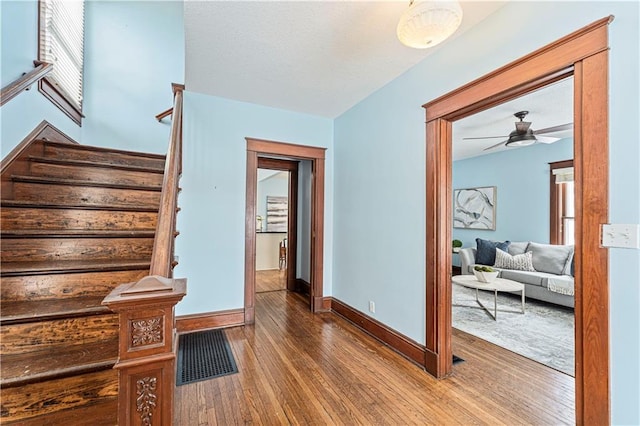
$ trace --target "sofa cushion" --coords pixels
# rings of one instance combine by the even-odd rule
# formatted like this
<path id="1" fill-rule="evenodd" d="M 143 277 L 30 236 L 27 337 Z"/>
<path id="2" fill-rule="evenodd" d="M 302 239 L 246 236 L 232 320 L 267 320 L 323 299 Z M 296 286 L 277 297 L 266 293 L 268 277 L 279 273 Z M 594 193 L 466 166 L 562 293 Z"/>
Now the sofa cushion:
<path id="1" fill-rule="evenodd" d="M 512 242 L 509 244 L 508 251 L 509 254 L 514 255 L 524 254 L 527 250 L 527 248 L 529 243 L 530 242 L 527 241 L 523 242 Z"/>
<path id="2" fill-rule="evenodd" d="M 527 250 L 533 252 L 533 266 L 536 271 L 545 272 L 558 275 L 562 275 L 565 270 L 565 267 L 568 259 L 573 250 L 573 246 L 543 244 L 531 242 L 528 246 Z"/>
<path id="3" fill-rule="evenodd" d="M 525 284 L 528 284 L 547 288 L 545 284 L 547 277 L 543 274 L 536 272 L 523 271 L 511 270 L 506 269 L 501 271 L 501 278 L 509 279 L 515 281 Z"/>
<path id="4" fill-rule="evenodd" d="M 495 259 L 496 248 L 499 248 L 504 251 L 507 251 L 510 243 L 509 241 L 500 242 L 485 240 L 476 237 L 477 250 L 475 262 L 476 264 L 480 264 L 490 266 L 494 265 Z"/>
<path id="5" fill-rule="evenodd" d="M 496 247 L 496 258 L 494 266 L 498 268 L 502 268 L 506 269 L 528 271 L 536 271 L 533 267 L 532 260 L 532 252 L 528 252 L 512 256 L 508 253 Z"/>

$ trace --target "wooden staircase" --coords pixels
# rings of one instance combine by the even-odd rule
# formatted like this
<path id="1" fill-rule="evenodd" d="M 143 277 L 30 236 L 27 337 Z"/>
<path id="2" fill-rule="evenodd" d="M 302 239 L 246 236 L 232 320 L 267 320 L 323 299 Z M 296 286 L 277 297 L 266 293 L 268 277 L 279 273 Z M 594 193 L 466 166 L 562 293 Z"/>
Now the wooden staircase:
<path id="1" fill-rule="evenodd" d="M 117 424 L 118 372 L 112 369 L 118 357 L 118 316 L 101 304 L 104 297 L 120 284 L 136 281 L 149 274 L 163 177 L 165 156 L 130 152 L 36 139 L 3 170 L 1 209 L 1 285 L 0 336 L 1 402 L 0 421 L 4 424 Z"/>

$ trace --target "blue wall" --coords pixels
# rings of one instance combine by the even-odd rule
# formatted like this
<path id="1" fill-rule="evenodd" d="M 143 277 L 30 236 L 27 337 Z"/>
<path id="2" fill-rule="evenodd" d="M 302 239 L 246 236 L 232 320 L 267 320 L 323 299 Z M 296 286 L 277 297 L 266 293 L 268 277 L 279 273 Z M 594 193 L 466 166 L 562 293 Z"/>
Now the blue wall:
<path id="1" fill-rule="evenodd" d="M 333 168 L 332 144 L 333 120 L 194 93 L 186 91 L 185 95 L 184 114 L 184 149 L 182 187 L 179 202 L 182 209 L 178 217 L 178 228 L 181 233 L 176 242 L 176 252 L 180 262 L 174 276 L 188 278 L 188 295 L 175 309 L 178 315 L 242 308 L 244 304 L 244 259 L 246 187 L 246 137 L 251 137 L 327 148 L 325 202 L 324 295 L 331 295 L 332 262 Z"/>
<path id="2" fill-rule="evenodd" d="M 423 104 L 529 53 L 609 14 L 616 16 L 609 28 L 610 40 L 610 169 L 610 221 L 620 223 L 640 223 L 640 150 L 638 142 L 639 44 L 639 2 L 508 2 L 502 8 L 466 33 L 448 43 L 423 61 L 358 104 L 335 120 L 335 211 L 333 295 L 422 344 L 425 338 L 425 171 L 425 141 Z M 640 355 L 639 302 L 640 251 L 636 250 L 610 249 L 610 273 L 612 423 L 617 424 L 639 424 L 640 372 L 638 360 Z M 376 301 L 376 314 L 367 313 L 368 300 Z M 499 191 L 498 209 L 502 198 Z"/>
<path id="3" fill-rule="evenodd" d="M 550 225 L 549 162 L 573 159 L 573 139 L 564 139 L 549 145 L 539 144 L 453 162 L 453 188 L 458 189 L 483 186 L 497 186 L 496 231 L 484 230 L 453 229 L 453 238 L 461 240 L 464 247 L 475 247 L 475 237 L 498 241 L 508 240 L 513 241 L 533 241 L 543 243 L 549 243 Z"/>
<path id="4" fill-rule="evenodd" d="M 256 202 L 257 215 L 260 215 L 263 219 L 263 231 L 267 231 L 267 202 L 266 200 L 267 196 L 281 196 L 288 197 L 288 178 L 283 178 L 277 175 L 274 175 L 257 182 L 257 204 Z"/>
<path id="5" fill-rule="evenodd" d="M 170 124 L 168 117 L 159 124 L 154 116 L 173 105 L 172 83 L 184 83 L 184 64 L 185 58 L 183 12 L 182 1 L 88 1 L 85 8 L 85 87 L 84 113 L 86 117 L 82 126 L 82 143 L 137 151 L 167 153 Z"/>
<path id="6" fill-rule="evenodd" d="M 298 243 L 297 252 L 296 278 L 301 278 L 311 284 L 310 264 L 311 264 L 311 203 L 312 177 L 312 162 L 308 160 L 303 160 L 299 162 L 298 179 L 298 216 L 297 239 Z M 330 294 L 325 289 L 325 294 Z"/>
<path id="7" fill-rule="evenodd" d="M 3 157 L 38 124 L 45 119 L 79 142 L 85 144 L 148 152 L 167 152 L 169 123 L 157 123 L 154 116 L 172 105 L 171 82 L 184 82 L 184 48 L 183 3 L 176 1 L 87 1 L 85 8 L 84 91 L 83 110 L 85 117 L 80 128 L 40 93 L 36 86 L 13 99 L 1 109 L 2 129 L 2 152 Z M 33 60 L 37 59 L 37 1 L 4 1 L 0 2 L 2 14 L 2 86 L 6 85 L 33 67 Z"/>
<path id="8" fill-rule="evenodd" d="M 2 0 L 0 4 L 1 18 L 1 52 L 1 81 L 2 87 L 12 82 L 34 67 L 33 61 L 37 59 L 38 46 L 37 42 L 38 0 L 26 1 L 8 1 Z M 25 137 L 40 123 L 45 120 L 76 140 L 80 141 L 80 128 L 38 91 L 37 85 L 33 85 L 30 91 L 23 92 L 0 108 L 1 144 L 1 157 L 3 158 Z"/>

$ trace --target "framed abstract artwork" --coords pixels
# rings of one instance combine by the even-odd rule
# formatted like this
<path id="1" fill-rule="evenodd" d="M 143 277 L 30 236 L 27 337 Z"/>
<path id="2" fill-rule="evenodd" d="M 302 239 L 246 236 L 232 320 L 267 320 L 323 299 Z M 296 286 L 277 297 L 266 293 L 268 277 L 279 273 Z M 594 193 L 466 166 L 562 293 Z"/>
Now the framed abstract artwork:
<path id="1" fill-rule="evenodd" d="M 481 187 L 461 189 L 455 189 L 453 196 L 453 228 L 471 229 L 496 230 L 496 209 L 497 189 L 494 185 L 488 187 Z"/>
<path id="2" fill-rule="evenodd" d="M 288 228 L 288 197 L 284 196 L 267 196 L 267 232 L 287 232 Z"/>

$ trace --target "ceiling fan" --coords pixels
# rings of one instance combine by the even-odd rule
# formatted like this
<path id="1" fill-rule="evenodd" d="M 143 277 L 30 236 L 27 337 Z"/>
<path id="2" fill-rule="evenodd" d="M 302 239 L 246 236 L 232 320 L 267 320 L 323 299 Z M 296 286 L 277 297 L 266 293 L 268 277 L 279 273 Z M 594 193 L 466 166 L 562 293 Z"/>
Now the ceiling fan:
<path id="1" fill-rule="evenodd" d="M 508 147 L 515 147 L 531 145 L 537 142 L 548 144 L 555 142 L 561 138 L 540 135 L 572 129 L 574 123 L 569 123 L 537 130 L 531 130 L 531 122 L 524 122 L 523 120 L 530 111 L 519 111 L 513 115 L 521 121 L 515 122 L 516 129 L 507 136 L 494 136 L 482 137 L 462 138 L 466 140 L 477 139 L 504 138 L 508 139 L 484 149 L 484 151 L 489 150 L 504 145 Z"/>

